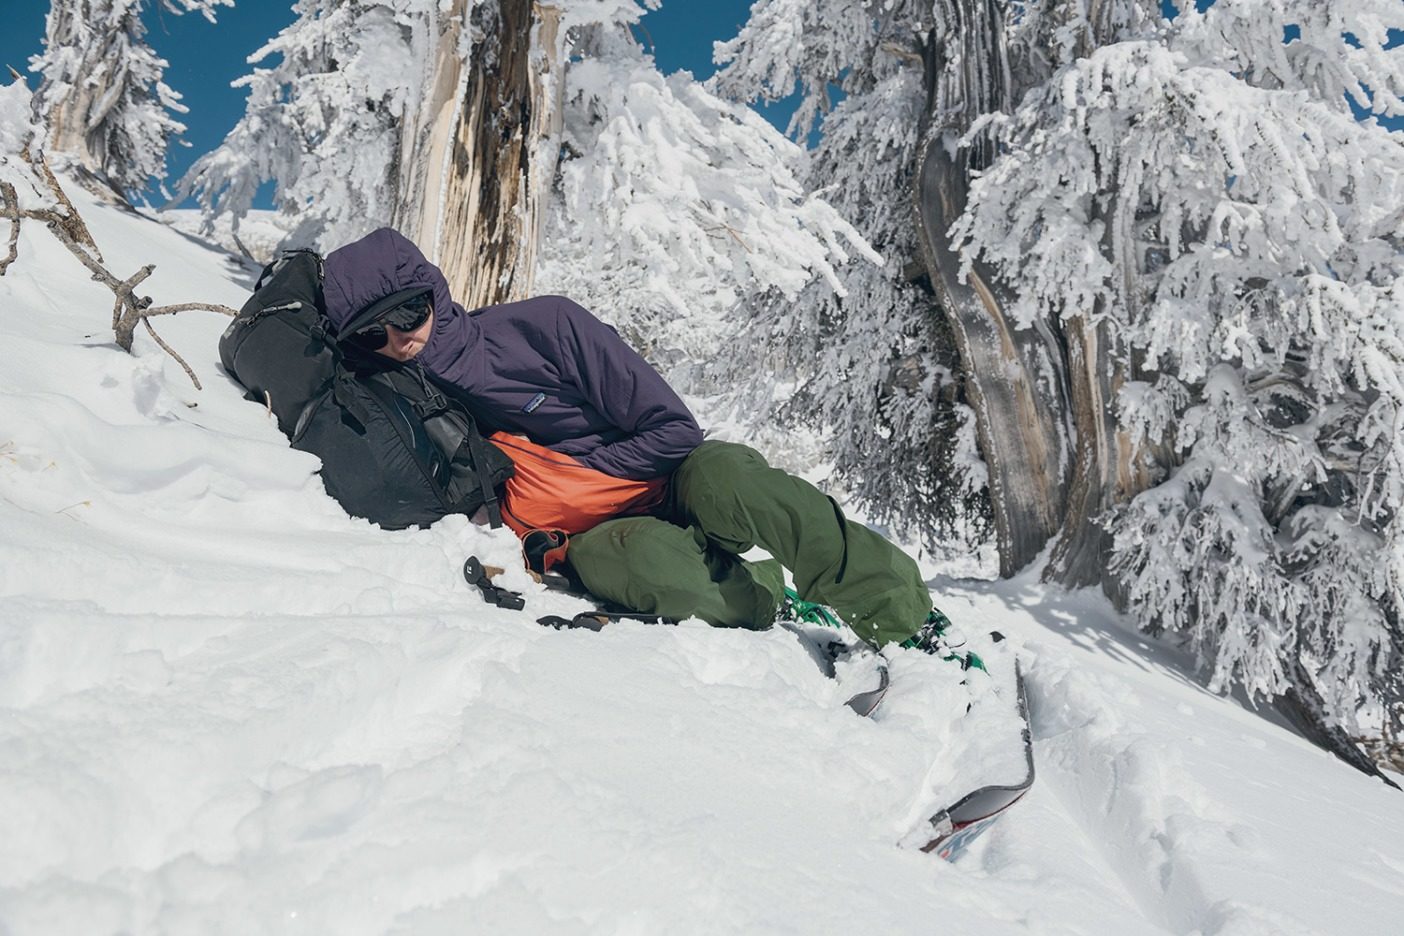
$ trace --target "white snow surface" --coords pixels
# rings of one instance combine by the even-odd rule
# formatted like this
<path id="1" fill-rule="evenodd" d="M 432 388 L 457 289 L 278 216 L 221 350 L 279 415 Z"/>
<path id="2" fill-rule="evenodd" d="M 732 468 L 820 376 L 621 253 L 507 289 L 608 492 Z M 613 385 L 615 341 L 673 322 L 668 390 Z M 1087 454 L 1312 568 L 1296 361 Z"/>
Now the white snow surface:
<path id="1" fill-rule="evenodd" d="M 273 210 L 251 209 L 240 219 L 237 233 L 233 228 L 233 217 L 222 215 L 209 222 L 209 230 L 202 211 L 193 208 L 161 209 L 158 216 L 163 223 L 192 237 L 208 241 L 236 256 L 243 256 L 240 242 L 256 262 L 267 263 L 276 256 L 279 246 L 293 230 L 288 219 Z M 309 246 L 300 244 L 291 246 Z"/>
<path id="2" fill-rule="evenodd" d="M 226 320 L 198 311 L 161 320 L 157 328 L 205 380 L 203 392 L 142 332 L 131 356 L 114 347 L 108 327 L 111 298 L 38 224 L 26 224 L 18 261 L 0 281 L 0 933 L 1058 933 L 1348 934 L 1400 932 L 1404 913 L 1404 796 L 1344 766 L 1261 715 L 1205 691 L 1176 653 L 1133 635 L 1099 596 L 1051 591 L 1030 575 L 999 583 L 932 578 L 936 601 L 970 635 L 998 627 L 1018 649 L 1028 678 L 1039 778 L 1031 794 L 955 864 L 895 845 L 935 803 L 1005 767 L 991 746 L 1002 725 L 980 702 L 1002 686 L 975 686 L 971 718 L 953 666 L 913 652 L 893 654 L 894 690 L 876 719 L 855 718 L 791 633 L 618 624 L 599 634 L 545 630 L 533 618 L 579 609 L 571 598 L 542 594 L 517 568 L 516 540 L 451 517 L 424 531 L 387 532 L 346 516 L 321 488 L 314 457 L 291 450 L 268 416 L 219 371 L 216 342 Z M 149 290 L 158 303 L 201 299 L 241 305 L 252 272 L 169 228 L 97 204 L 68 187 L 118 276 L 155 261 Z M 527 592 L 527 613 L 487 608 L 458 574 L 467 553 L 511 569 L 504 583 Z"/>

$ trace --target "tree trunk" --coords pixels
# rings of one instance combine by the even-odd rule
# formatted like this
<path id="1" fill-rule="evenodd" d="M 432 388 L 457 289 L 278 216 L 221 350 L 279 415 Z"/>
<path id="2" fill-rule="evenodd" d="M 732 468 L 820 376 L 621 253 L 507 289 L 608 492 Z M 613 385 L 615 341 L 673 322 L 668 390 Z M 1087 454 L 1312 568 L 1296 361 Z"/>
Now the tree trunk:
<path id="1" fill-rule="evenodd" d="M 1169 447 L 1158 442 L 1149 447 L 1138 447 L 1121 427 L 1115 413 L 1117 395 L 1127 380 L 1145 376 L 1133 371 L 1132 359 L 1100 307 L 1091 315 L 1075 314 L 1065 322 L 1067 353 L 1066 369 L 1071 422 L 1075 441 L 1072 476 L 1066 512 L 1043 577 L 1073 587 L 1098 585 L 1121 606 L 1125 605 L 1120 586 L 1105 568 L 1111 545 L 1104 523 L 1107 513 L 1150 487 L 1160 476 L 1159 464 L 1169 464 Z M 1134 278 L 1141 265 L 1138 255 L 1136 204 L 1117 188 L 1100 194 L 1091 221 L 1103 225 L 1102 252 L 1124 276 L 1117 284 L 1121 306 L 1127 318 L 1134 318 L 1140 299 Z M 1078 43 L 1077 54 L 1081 56 L 1115 40 L 1118 24 L 1113 3 L 1095 0 L 1086 11 L 1089 31 Z"/>
<path id="2" fill-rule="evenodd" d="M 990 272 L 977 263 L 966 282 L 959 277 L 961 259 L 953 249 L 946 231 L 965 210 L 972 171 L 987 165 L 993 154 L 988 142 L 958 149 L 955 143 L 981 114 L 1008 109 L 1011 90 L 1003 32 L 1004 0 L 937 0 L 937 25 L 928 36 L 924 52 L 928 105 L 923 130 L 916 195 L 924 253 L 938 297 L 959 345 L 968 399 L 976 413 L 980 445 L 987 464 L 1002 576 L 1010 576 L 1037 556 L 1061 524 L 1066 508 L 1069 457 L 1064 426 L 1066 372 L 1065 353 L 1058 335 L 1048 326 L 1020 329 L 1006 316 L 1007 295 Z"/>
<path id="3" fill-rule="evenodd" d="M 531 289 L 544 208 L 555 165 L 553 142 L 559 137 L 560 99 L 563 68 L 559 8 L 523 0 L 454 0 L 437 43 L 429 90 L 412 127 L 406 128 L 401 155 L 402 198 L 395 223 L 443 269 L 455 298 L 469 309 L 527 297 Z M 470 26 L 475 36 L 466 63 L 460 50 L 461 37 Z"/>
<path id="4" fill-rule="evenodd" d="M 109 203 L 128 206 L 127 197 L 106 177 L 107 158 L 102 121 L 93 122 L 93 117 L 102 106 L 102 99 L 111 93 L 111 68 L 107 72 L 108 84 L 98 84 L 79 79 L 53 86 L 46 79 L 36 93 L 35 102 L 42 112 L 48 132 L 45 151 L 60 158 L 55 162 L 86 190 Z M 46 20 L 46 48 L 49 53 L 60 48 L 73 53 L 80 51 L 71 47 L 74 38 L 92 27 L 83 21 L 78 8 L 65 4 L 53 4 Z M 87 57 L 75 71 L 86 77 L 92 73 L 91 50 L 82 50 Z"/>
<path id="5" fill-rule="evenodd" d="M 1105 567 L 1111 544 L 1103 520 L 1107 511 L 1148 487 L 1150 475 L 1147 467 L 1115 416 L 1116 396 L 1128 376 L 1123 362 L 1128 359 L 1099 308 L 1094 315 L 1076 314 L 1066 321 L 1069 398 L 1075 442 L 1072 480 L 1067 509 L 1044 578 L 1074 587 L 1099 584 L 1110 596 L 1118 597 L 1119 589 Z M 1120 192 L 1112 192 L 1106 200 L 1111 209 L 1094 211 L 1093 222 L 1103 225 L 1102 252 L 1116 260 L 1116 268 L 1128 272 L 1120 286 L 1123 309 L 1137 301 L 1131 270 L 1135 270 L 1134 218 L 1127 218 Z"/>

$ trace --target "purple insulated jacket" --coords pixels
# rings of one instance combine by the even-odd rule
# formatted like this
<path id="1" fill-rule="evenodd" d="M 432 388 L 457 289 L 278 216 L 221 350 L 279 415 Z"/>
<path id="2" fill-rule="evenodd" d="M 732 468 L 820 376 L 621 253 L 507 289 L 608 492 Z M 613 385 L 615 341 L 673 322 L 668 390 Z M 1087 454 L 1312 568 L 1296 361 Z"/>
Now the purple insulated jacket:
<path id="1" fill-rule="evenodd" d="M 669 474 L 703 440 L 694 416 L 662 377 L 612 329 L 571 300 L 557 296 L 545 296 L 486 308 L 470 314 L 451 299 L 445 277 L 414 244 L 394 230 L 384 228 L 330 253 L 325 259 L 324 291 L 328 316 L 337 329 L 372 302 L 400 289 L 426 285 L 433 290 L 434 323 L 429 342 L 417 358 L 429 371 L 462 389 L 475 413 L 486 426 L 523 434 L 533 441 L 572 456 L 588 466 L 617 478 L 644 479 Z"/>

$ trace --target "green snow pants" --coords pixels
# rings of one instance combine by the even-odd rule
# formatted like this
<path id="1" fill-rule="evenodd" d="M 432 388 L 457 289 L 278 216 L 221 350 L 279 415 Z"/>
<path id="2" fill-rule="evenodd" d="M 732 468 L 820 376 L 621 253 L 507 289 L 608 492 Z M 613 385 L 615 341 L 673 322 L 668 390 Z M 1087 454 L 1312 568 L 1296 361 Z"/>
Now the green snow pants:
<path id="1" fill-rule="evenodd" d="M 642 612 L 680 618 L 695 616 L 716 626 L 769 628 L 783 599 L 783 567 L 789 569 L 800 598 L 832 607 L 861 637 L 878 646 L 910 637 L 923 625 L 932 603 L 915 561 L 878 534 L 844 518 L 837 504 L 810 483 L 770 466 L 758 452 L 744 445 L 706 440 L 676 469 L 664 517 L 628 517 L 608 521 L 570 539 L 569 560 L 585 586 L 596 596 Z M 758 545 L 779 561 L 746 562 L 738 557 Z"/>

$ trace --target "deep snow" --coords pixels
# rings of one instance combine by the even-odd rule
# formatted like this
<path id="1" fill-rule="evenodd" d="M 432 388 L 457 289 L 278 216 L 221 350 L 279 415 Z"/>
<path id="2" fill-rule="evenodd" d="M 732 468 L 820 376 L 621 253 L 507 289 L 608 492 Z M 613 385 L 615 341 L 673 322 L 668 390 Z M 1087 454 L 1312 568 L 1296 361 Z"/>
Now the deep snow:
<path id="1" fill-rule="evenodd" d="M 971 633 L 999 628 L 1019 647 L 1029 683 L 1040 780 L 1028 798 L 955 865 L 894 845 L 933 802 L 995 768 L 985 731 L 952 715 L 962 697 L 945 663 L 905 652 L 893 664 L 896 687 L 878 719 L 856 719 L 790 633 L 616 625 L 599 634 L 543 630 L 532 618 L 576 609 L 571 599 L 538 593 L 517 570 L 504 583 L 528 590 L 529 614 L 486 608 L 458 576 L 465 555 L 512 567 L 516 541 L 452 517 L 425 531 L 385 532 L 347 516 L 321 491 L 314 458 L 291 450 L 270 419 L 218 370 L 216 341 L 227 320 L 195 311 L 158 322 L 158 329 L 204 379 L 203 393 L 140 331 L 131 357 L 111 343 L 109 295 L 33 222 L 0 289 L 0 933 L 718 933 L 1394 933 L 1404 931 L 1404 797 L 1342 765 L 1261 715 L 1203 690 L 1178 654 L 1129 632 L 1099 596 L 1050 591 L 1030 575 L 997 584 L 932 577 L 939 606 Z M 68 187 L 116 274 L 155 261 L 155 300 L 243 302 L 251 272 L 171 228 L 99 205 Z"/>

